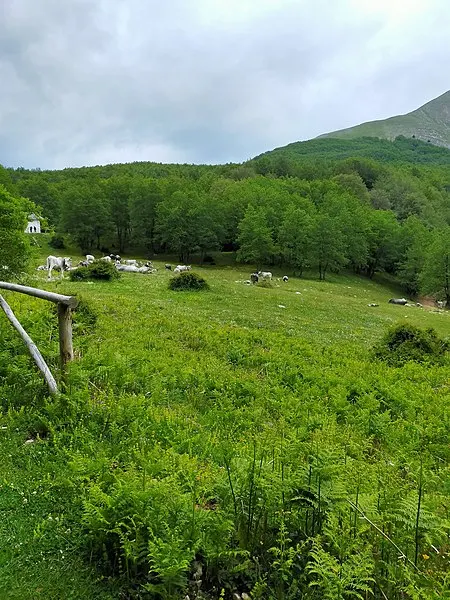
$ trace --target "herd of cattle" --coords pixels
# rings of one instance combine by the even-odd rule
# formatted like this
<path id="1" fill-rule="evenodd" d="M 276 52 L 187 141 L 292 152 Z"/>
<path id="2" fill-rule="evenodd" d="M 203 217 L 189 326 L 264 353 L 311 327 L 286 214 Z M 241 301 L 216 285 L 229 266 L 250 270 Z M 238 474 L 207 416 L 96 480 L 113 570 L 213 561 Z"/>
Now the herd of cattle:
<path id="1" fill-rule="evenodd" d="M 46 270 L 48 274 L 48 279 L 51 279 L 53 270 L 59 271 L 61 280 L 64 276 L 64 272 L 69 271 L 88 266 L 97 260 L 94 256 L 87 253 L 84 259 L 73 267 L 71 257 L 57 257 L 52 255 L 47 257 L 46 264 L 38 267 L 37 270 Z M 157 270 L 150 261 L 142 263 L 135 259 L 128 259 L 123 261 L 119 255 L 115 254 L 111 254 L 102 257 L 98 260 L 113 263 L 118 271 L 123 272 L 148 273 L 156 273 Z M 249 283 L 257 284 L 260 281 L 271 281 L 273 277 L 271 272 L 259 271 L 251 273 Z M 173 269 L 174 275 L 191 270 L 191 266 L 185 265 L 178 265 Z M 165 270 L 172 270 L 171 264 L 165 264 Z M 283 282 L 287 282 L 289 278 L 286 275 L 282 277 Z"/>
<path id="2" fill-rule="evenodd" d="M 87 254 L 84 260 L 80 261 L 76 266 L 72 266 L 72 260 L 68 257 L 47 256 L 46 265 L 39 266 L 37 270 L 46 270 L 48 273 L 48 279 L 51 279 L 53 269 L 59 271 L 61 280 L 65 271 L 70 271 L 80 267 L 87 266 L 96 261 L 93 255 Z M 118 271 L 124 272 L 145 273 L 156 273 L 157 270 L 150 261 L 142 263 L 135 259 L 128 259 L 123 261 L 119 255 L 115 254 L 111 254 L 98 259 L 100 261 L 112 262 Z M 272 272 L 261 271 L 255 272 L 250 274 L 250 279 L 244 282 L 248 284 L 256 284 L 263 281 L 272 281 L 273 277 Z M 177 265 L 172 271 L 177 274 L 191 270 L 191 266 L 185 265 Z M 407 305 L 409 301 L 404 298 L 391 298 L 388 302 L 392 304 L 401 305 Z M 445 308 L 446 304 L 445 302 L 436 301 L 436 305 L 440 308 Z M 286 275 L 279 279 L 286 283 L 290 279 Z M 172 270 L 171 264 L 165 264 L 165 270 Z M 369 304 L 369 306 L 379 306 L 376 304 Z"/>
<path id="3" fill-rule="evenodd" d="M 51 279 L 53 270 L 59 271 L 61 280 L 64 276 L 64 272 L 69 271 L 88 266 L 96 261 L 94 255 L 87 254 L 84 260 L 80 261 L 77 265 L 73 266 L 71 258 L 65 257 L 48 256 L 45 265 L 38 266 L 37 270 L 46 270 L 48 273 L 48 279 Z M 115 254 L 102 257 L 98 260 L 113 263 L 118 271 L 123 272 L 146 273 L 156 273 L 157 269 L 153 267 L 153 264 L 149 261 L 142 263 L 135 259 L 128 259 L 123 261 L 119 255 Z M 191 266 L 179 265 L 174 268 L 175 274 L 191 270 Z M 172 266 L 166 263 L 165 268 L 172 271 Z"/>

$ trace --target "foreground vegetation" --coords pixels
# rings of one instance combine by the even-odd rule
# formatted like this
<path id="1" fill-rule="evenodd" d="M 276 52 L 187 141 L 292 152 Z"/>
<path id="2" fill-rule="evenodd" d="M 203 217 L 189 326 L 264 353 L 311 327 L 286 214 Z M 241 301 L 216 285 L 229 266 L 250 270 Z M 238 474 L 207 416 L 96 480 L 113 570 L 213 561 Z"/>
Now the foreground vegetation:
<path id="1" fill-rule="evenodd" d="M 47 283 L 39 273 L 31 284 L 65 293 L 76 293 L 83 299 L 74 324 L 76 354 L 61 398 L 51 401 L 23 348 L 3 320 L 0 332 L 0 399 L 2 406 L 0 447 L 2 458 L 0 548 L 0 598 L 162 598 L 230 598 L 247 592 L 253 599 L 448 598 L 450 563 L 449 532 L 449 360 L 442 354 L 442 364 L 407 362 L 399 368 L 374 359 L 373 348 L 391 325 L 403 322 L 425 329 L 433 326 L 441 338 L 450 336 L 449 313 L 387 304 L 387 299 L 398 291 L 353 275 L 331 276 L 329 281 L 294 278 L 265 287 L 244 285 L 249 269 L 207 267 L 194 269 L 209 283 L 209 290 L 179 293 L 167 289 L 171 276 L 159 262 L 157 275 L 125 274 L 117 281 Z M 37 299 L 4 294 L 55 370 L 57 366 L 57 327 L 53 309 Z"/>

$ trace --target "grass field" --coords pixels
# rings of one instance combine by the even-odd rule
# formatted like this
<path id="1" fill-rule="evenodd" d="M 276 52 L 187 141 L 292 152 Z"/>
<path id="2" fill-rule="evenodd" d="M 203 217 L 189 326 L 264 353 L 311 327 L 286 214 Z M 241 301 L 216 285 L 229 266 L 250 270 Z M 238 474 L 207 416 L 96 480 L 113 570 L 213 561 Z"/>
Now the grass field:
<path id="1" fill-rule="evenodd" d="M 46 282 L 46 273 L 36 272 L 30 285 L 81 297 L 83 308 L 74 315 L 75 357 L 61 399 L 47 399 L 43 383 L 4 317 L 0 319 L 0 375 L 2 475 L 0 481 L 0 598 L 23 600 L 38 598 L 185 598 L 231 598 L 233 593 L 251 592 L 253 598 L 331 598 L 326 587 L 335 570 L 327 565 L 324 552 L 352 569 L 360 594 L 372 575 L 389 598 L 443 598 L 448 570 L 449 451 L 448 444 L 450 396 L 449 363 L 436 367 L 412 363 L 394 369 L 372 359 L 371 349 L 390 325 L 403 322 L 434 329 L 443 337 L 450 337 L 450 313 L 390 305 L 387 300 L 400 292 L 352 275 L 331 276 L 328 282 L 290 277 L 289 282 L 275 281 L 271 288 L 244 285 L 251 269 L 237 266 L 194 268 L 211 284 L 208 292 L 170 292 L 167 287 L 171 274 L 156 260 L 157 275 L 123 274 L 119 282 Z M 54 310 L 44 302 L 16 294 L 3 294 L 53 368 L 57 369 L 57 328 Z M 361 518 L 358 509 L 385 531 L 415 567 L 398 560 L 398 551 Z M 202 564 L 201 584 L 193 573 Z M 335 538 L 353 541 L 341 548 Z M 348 588 L 335 598 L 347 598 Z"/>

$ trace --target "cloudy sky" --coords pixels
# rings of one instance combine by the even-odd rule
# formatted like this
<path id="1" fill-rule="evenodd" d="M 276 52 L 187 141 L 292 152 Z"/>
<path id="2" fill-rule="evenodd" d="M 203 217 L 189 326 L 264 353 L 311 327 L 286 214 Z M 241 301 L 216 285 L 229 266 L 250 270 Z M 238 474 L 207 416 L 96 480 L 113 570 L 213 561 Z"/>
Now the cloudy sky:
<path id="1" fill-rule="evenodd" d="M 0 165 L 51 168 L 144 160 L 163 162 L 240 162 L 269 149 L 358 123 L 408 112 L 450 89 L 450 0 L 0 0 Z"/>

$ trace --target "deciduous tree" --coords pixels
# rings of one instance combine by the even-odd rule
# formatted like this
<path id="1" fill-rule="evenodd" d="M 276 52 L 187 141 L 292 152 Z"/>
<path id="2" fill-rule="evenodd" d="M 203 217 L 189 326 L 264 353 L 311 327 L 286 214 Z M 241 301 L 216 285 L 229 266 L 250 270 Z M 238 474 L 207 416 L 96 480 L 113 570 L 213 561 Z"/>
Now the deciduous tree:
<path id="1" fill-rule="evenodd" d="M 33 205 L 25 199 L 12 196 L 1 183 L 0 185 L 0 279 L 5 280 L 11 280 L 18 276 L 26 268 L 30 253 L 27 235 L 24 232 L 27 221 L 27 214 L 33 210 Z"/>

